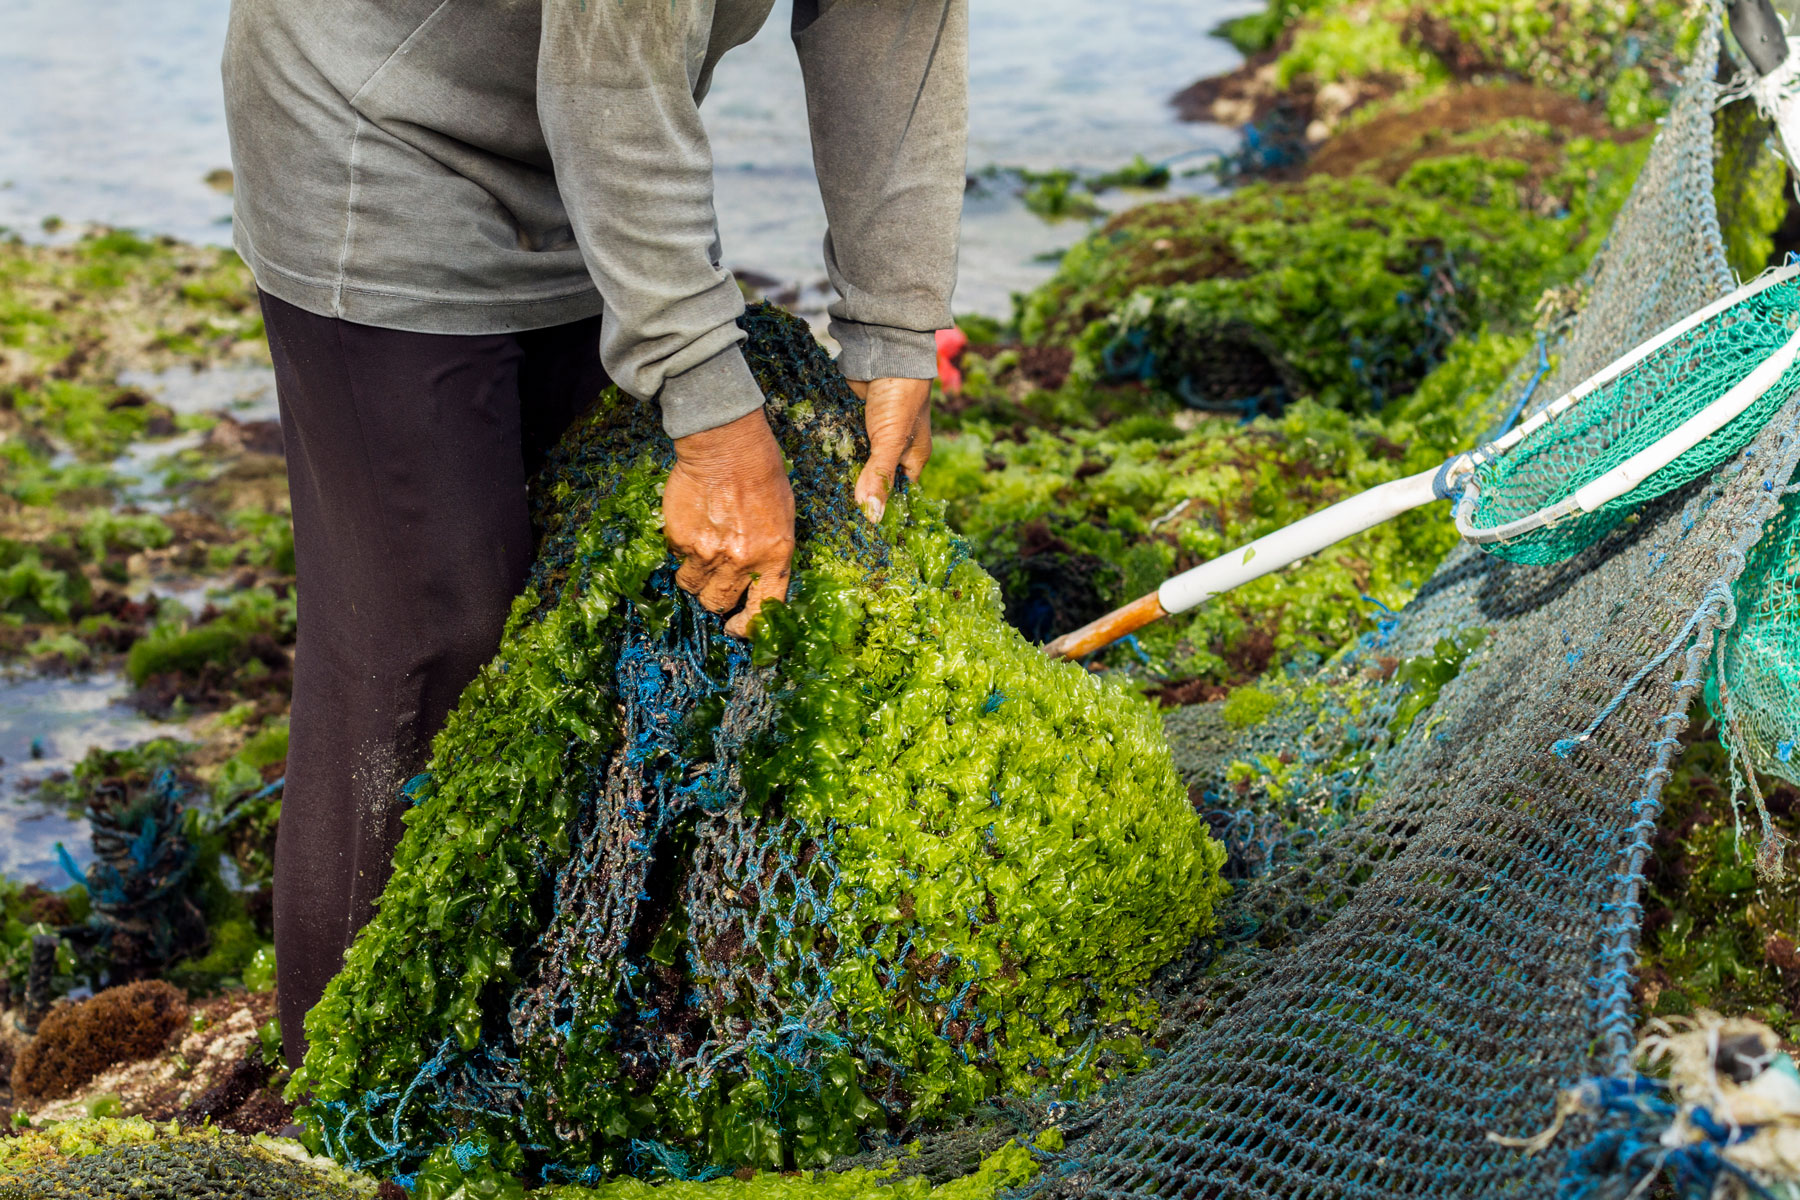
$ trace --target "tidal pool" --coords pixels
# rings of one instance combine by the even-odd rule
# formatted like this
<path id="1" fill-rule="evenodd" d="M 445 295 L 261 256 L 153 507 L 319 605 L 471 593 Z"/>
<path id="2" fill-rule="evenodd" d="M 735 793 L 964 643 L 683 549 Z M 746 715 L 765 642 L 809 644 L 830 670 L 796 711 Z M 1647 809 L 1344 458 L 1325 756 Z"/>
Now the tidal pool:
<path id="1" fill-rule="evenodd" d="M 182 726 L 149 721 L 126 703 L 127 683 L 116 674 L 100 673 L 85 677 L 0 677 L 0 877 L 63 888 L 72 882 L 58 862 L 54 846 L 61 841 L 80 865 L 92 861 L 86 822 L 28 797 L 36 784 L 54 773 L 70 771 L 91 748 L 120 749 L 160 736 L 182 736 Z"/>

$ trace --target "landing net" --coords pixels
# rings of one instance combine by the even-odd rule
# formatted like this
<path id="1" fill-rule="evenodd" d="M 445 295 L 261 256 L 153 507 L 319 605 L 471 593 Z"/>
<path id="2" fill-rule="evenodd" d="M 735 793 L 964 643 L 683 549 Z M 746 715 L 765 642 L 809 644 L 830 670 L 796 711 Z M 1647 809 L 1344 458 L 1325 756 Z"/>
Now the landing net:
<path id="1" fill-rule="evenodd" d="M 1786 276 L 1662 343 L 1651 343 L 1648 354 L 1587 394 L 1511 450 L 1485 459 L 1476 471 L 1477 497 L 1468 522 L 1474 529 L 1491 532 L 1572 499 L 1586 485 L 1619 468 L 1713 404 L 1725 401 L 1735 385 L 1754 385 L 1753 372 L 1765 362 L 1773 362 L 1800 328 L 1800 284 Z M 1490 552 L 1517 562 L 1540 564 L 1560 562 L 1593 544 L 1648 502 L 1709 473 L 1735 454 L 1800 388 L 1800 366 L 1791 365 L 1736 417 L 1627 492 L 1595 508 L 1487 545 Z"/>

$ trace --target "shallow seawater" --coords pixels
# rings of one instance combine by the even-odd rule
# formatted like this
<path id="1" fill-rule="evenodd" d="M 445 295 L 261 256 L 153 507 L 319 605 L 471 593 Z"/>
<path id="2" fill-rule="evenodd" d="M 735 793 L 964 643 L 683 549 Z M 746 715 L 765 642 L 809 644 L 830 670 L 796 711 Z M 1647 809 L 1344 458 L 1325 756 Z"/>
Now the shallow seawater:
<path id="1" fill-rule="evenodd" d="M 120 749 L 160 736 L 181 736 L 181 726 L 142 718 L 126 701 L 128 684 L 116 674 L 100 673 L 85 677 L 0 675 L 0 876 L 62 887 L 70 883 L 53 850 L 60 840 L 81 865 L 92 859 L 86 822 L 22 797 L 39 779 L 71 769 L 91 748 Z M 127 371 L 120 382 L 143 390 L 178 413 L 226 411 L 242 422 L 275 418 L 272 372 L 267 367 L 227 366 L 195 371 L 184 367 L 162 372 Z M 162 484 L 172 456 L 201 442 L 203 434 L 188 433 L 132 444 L 110 465 L 122 481 L 121 500 L 147 512 L 166 512 L 171 505 Z M 196 614 L 207 605 L 210 591 L 228 582 L 217 578 L 185 577 L 142 582 L 128 590 L 139 600 L 150 594 Z"/>
<path id="2" fill-rule="evenodd" d="M 217 365 L 197 370 L 183 365 L 159 371 L 129 370 L 120 373 L 119 383 L 144 392 L 179 415 L 223 412 L 244 423 L 277 420 L 278 414 L 273 369 L 265 366 Z M 163 482 L 174 456 L 203 443 L 205 434 L 192 432 L 169 438 L 133 443 L 110 465 L 122 480 L 121 500 L 148 512 L 165 513 L 173 506 Z"/>
<path id="3" fill-rule="evenodd" d="M 45 217 L 116 224 L 203 242 L 229 241 L 229 198 L 204 183 L 207 173 L 229 165 L 218 71 L 229 0 L 92 0 L 75 8 L 60 0 L 0 0 L 0 224 L 37 237 Z M 1229 69 L 1240 60 L 1229 46 L 1209 35 L 1221 19 L 1261 8 L 1261 0 L 1140 0 L 1128 5 L 1079 0 L 971 0 L 971 172 L 989 165 L 1112 168 L 1138 155 L 1191 168 L 1236 145 L 1234 131 L 1175 121 L 1166 99 L 1192 80 Z M 713 141 L 720 232 L 729 264 L 793 283 L 809 283 L 823 275 L 819 246 L 826 225 L 812 175 L 800 73 L 788 35 L 789 3 L 779 3 L 760 36 L 724 58 L 703 111 Z M 1010 195 L 971 195 L 965 214 L 958 311 L 1008 312 L 1010 292 L 1032 286 L 1052 270 L 1043 257 L 1069 246 L 1086 227 L 1082 222 L 1043 223 Z M 1175 184 L 1189 191 L 1211 187 L 1207 176 L 1192 176 Z"/>
<path id="4" fill-rule="evenodd" d="M 278 416 L 273 369 L 265 366 L 241 365 L 219 365 L 197 370 L 183 365 L 158 371 L 128 370 L 119 375 L 119 384 L 139 389 L 178 414 L 192 414 L 225 411 L 241 422 L 273 420 Z"/>
<path id="5" fill-rule="evenodd" d="M 72 882 L 59 864 L 54 846 L 61 841 L 80 865 L 92 860 L 85 821 L 27 798 L 33 785 L 50 775 L 71 770 L 91 748 L 120 749 L 159 736 L 181 736 L 181 727 L 156 723 L 141 716 L 125 701 L 127 684 L 117 675 L 99 673 L 83 678 L 42 677 L 0 678 L 0 876 L 60 888 Z"/>

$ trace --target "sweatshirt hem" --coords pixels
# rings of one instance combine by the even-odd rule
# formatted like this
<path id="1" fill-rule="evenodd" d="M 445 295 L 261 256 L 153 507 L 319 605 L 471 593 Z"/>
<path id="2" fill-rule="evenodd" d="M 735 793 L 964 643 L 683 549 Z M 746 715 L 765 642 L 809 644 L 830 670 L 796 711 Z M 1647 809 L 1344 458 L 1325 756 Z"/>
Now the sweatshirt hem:
<path id="1" fill-rule="evenodd" d="M 316 315 L 333 317 L 364 325 L 410 332 L 459 335 L 511 333 L 560 325 L 602 314 L 605 305 L 594 287 L 536 297 L 467 296 L 415 293 L 363 287 L 308 277 L 282 267 L 257 254 L 244 236 L 234 239 L 259 288 L 281 300 Z"/>

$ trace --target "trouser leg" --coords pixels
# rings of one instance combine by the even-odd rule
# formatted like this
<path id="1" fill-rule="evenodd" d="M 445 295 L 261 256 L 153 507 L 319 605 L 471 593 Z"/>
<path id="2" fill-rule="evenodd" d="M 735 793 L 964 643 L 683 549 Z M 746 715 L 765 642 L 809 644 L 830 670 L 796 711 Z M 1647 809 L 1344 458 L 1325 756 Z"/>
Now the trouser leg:
<path id="1" fill-rule="evenodd" d="M 604 386 L 597 359 L 597 320 L 531 335 L 435 335 L 380 329 L 315 315 L 264 295 L 263 304 L 277 380 L 294 522 L 299 611 L 288 769 L 276 852 L 274 894 L 281 1016 L 287 1060 L 296 1065 L 304 1055 L 303 1017 L 322 993 L 385 883 L 402 829 L 398 788 L 425 763 L 430 742 L 471 677 L 495 652 L 511 601 L 525 579 L 531 551 L 526 505 L 526 428 L 537 455 L 553 443 L 561 424 Z"/>

